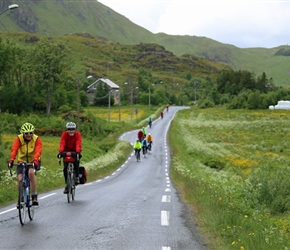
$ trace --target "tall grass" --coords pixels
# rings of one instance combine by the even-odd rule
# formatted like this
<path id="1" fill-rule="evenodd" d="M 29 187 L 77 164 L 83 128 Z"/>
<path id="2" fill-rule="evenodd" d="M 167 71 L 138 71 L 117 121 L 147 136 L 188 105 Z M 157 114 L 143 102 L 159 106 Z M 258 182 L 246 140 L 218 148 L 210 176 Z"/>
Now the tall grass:
<path id="1" fill-rule="evenodd" d="M 205 110 L 191 109 L 180 112 L 174 120 L 170 132 L 170 142 L 173 152 L 173 156 L 171 172 L 174 181 L 180 189 L 186 202 L 192 204 L 197 215 L 197 221 L 202 227 L 204 231 L 210 235 L 208 243 L 210 249 L 290 249 L 289 236 L 290 186 L 290 159 L 289 155 L 290 145 L 290 134 L 289 111 L 273 111 L 267 110 L 261 111 L 227 110 L 220 108 L 214 108 Z"/>

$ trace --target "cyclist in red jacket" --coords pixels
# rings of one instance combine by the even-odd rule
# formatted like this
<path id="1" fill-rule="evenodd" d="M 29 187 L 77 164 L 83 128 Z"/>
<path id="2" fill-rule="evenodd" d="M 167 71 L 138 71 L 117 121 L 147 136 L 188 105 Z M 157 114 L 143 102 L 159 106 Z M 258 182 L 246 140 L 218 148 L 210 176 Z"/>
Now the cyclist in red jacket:
<path id="1" fill-rule="evenodd" d="M 138 132 L 137 136 L 140 142 L 142 142 L 143 138 L 144 138 L 144 134 L 142 130 L 138 131 Z"/>
<path id="2" fill-rule="evenodd" d="M 79 159 L 81 158 L 82 146 L 82 137 L 80 132 L 76 131 L 76 124 L 73 122 L 68 122 L 66 125 L 67 130 L 62 133 L 60 142 L 58 158 L 60 158 L 62 152 L 76 152 L 77 156 L 77 160 L 76 158 L 73 164 L 74 164 L 75 171 L 76 175 L 76 184 L 79 184 Z M 67 172 L 68 162 L 66 162 L 64 157 L 64 167 L 63 171 L 64 175 L 65 183 L 67 183 Z M 65 186 L 64 193 L 66 194 L 68 191 L 67 186 Z"/>

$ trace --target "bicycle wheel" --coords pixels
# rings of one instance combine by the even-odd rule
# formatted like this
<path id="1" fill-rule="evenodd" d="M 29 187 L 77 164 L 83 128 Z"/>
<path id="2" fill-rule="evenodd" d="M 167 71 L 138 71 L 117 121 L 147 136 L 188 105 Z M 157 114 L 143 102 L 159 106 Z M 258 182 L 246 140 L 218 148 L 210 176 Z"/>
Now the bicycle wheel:
<path id="1" fill-rule="evenodd" d="M 137 154 L 137 161 L 140 161 L 140 151 L 138 151 Z"/>
<path id="2" fill-rule="evenodd" d="M 71 166 L 68 166 L 67 177 L 67 186 L 68 190 L 67 195 L 67 200 L 69 204 L 71 200 L 71 193 L 72 183 L 71 174 L 69 168 Z"/>
<path id="3" fill-rule="evenodd" d="M 21 225 L 24 225 L 26 217 L 26 206 L 24 197 L 25 195 L 25 191 L 24 186 L 21 185 L 20 189 L 19 187 L 18 203 L 19 218 Z"/>
<path id="4" fill-rule="evenodd" d="M 74 172 L 71 173 L 72 179 L 71 193 L 71 197 L 73 201 L 75 197 L 75 188 L 76 190 L 75 180 L 76 180 Z M 72 168 L 73 170 L 74 166 L 72 166 Z"/>
<path id="5" fill-rule="evenodd" d="M 34 207 L 32 204 L 32 197 L 30 194 L 28 202 L 28 215 L 30 220 L 33 220 L 34 216 L 35 205 Z"/>

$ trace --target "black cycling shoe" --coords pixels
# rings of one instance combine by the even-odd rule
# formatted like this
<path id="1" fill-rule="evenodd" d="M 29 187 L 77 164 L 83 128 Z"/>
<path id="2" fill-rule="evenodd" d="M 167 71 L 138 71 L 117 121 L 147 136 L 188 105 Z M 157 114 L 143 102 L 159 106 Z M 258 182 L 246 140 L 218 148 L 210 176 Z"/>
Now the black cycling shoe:
<path id="1" fill-rule="evenodd" d="M 39 205 L 37 198 L 37 197 L 36 193 L 35 195 L 32 195 L 32 205 L 37 206 Z"/>
<path id="2" fill-rule="evenodd" d="M 68 192 L 68 187 L 66 186 L 63 192 L 65 194 L 69 193 Z"/>

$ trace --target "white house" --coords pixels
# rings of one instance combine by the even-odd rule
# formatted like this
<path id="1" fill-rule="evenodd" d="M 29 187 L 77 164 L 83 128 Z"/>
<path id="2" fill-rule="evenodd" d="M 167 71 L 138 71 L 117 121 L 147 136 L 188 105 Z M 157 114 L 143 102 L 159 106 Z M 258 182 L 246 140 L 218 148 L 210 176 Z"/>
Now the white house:
<path id="1" fill-rule="evenodd" d="M 110 80 L 106 78 L 100 78 L 98 79 L 87 87 L 87 92 L 90 104 L 91 103 L 93 103 L 95 92 L 99 83 L 104 83 L 108 86 L 109 86 L 111 93 L 115 96 L 113 97 L 118 98 L 119 94 L 115 94 L 119 92 L 119 86 Z"/>

